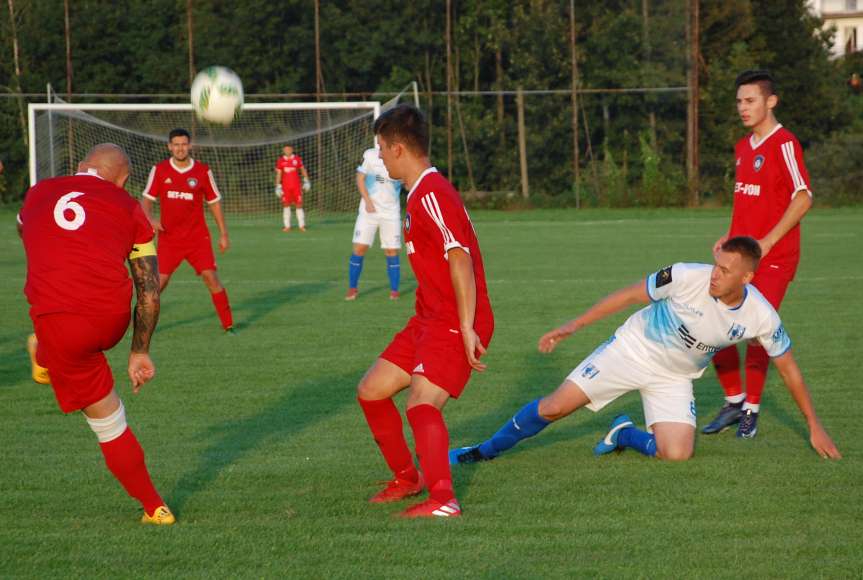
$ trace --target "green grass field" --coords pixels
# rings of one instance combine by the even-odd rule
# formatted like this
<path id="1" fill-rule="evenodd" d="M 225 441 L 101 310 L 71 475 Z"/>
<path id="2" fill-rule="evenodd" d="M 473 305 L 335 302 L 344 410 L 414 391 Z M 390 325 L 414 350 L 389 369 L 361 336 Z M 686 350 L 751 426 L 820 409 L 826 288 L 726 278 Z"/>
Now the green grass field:
<path id="1" fill-rule="evenodd" d="M 453 474 L 465 517 L 450 521 L 402 521 L 393 516 L 406 505 L 372 506 L 365 501 L 388 475 L 355 402 L 355 384 L 412 311 L 415 282 L 403 257 L 403 300 L 388 301 L 383 254 L 375 248 L 366 262 L 359 301 L 343 302 L 352 223 L 349 218 L 314 222 L 307 233 L 282 234 L 279 222 L 230 222 L 233 247 L 218 263 L 240 328 L 238 337 L 223 337 L 205 289 L 184 264 L 163 297 L 161 320 L 152 348 L 158 377 L 133 397 L 124 374 L 129 337 L 109 354 L 130 421 L 145 449 L 154 481 L 180 520 L 173 528 L 157 529 L 138 525 L 139 509 L 104 468 L 95 438 L 80 415 L 62 416 L 48 388 L 31 383 L 24 341 L 31 327 L 21 289 L 26 267 L 11 212 L 0 212 L 0 408 L 0 577 L 560 578 L 569 577 L 839 578 L 863 576 L 860 529 L 863 518 L 863 433 L 859 367 L 863 265 L 863 209 L 814 210 L 805 222 L 803 262 L 781 312 L 821 417 L 846 458 L 828 463 L 809 449 L 805 423 L 773 370 L 768 378 L 757 439 L 742 442 L 731 432 L 698 439 L 695 459 L 682 464 L 663 464 L 630 452 L 596 459 L 590 450 L 617 412 L 643 419 L 639 397 L 632 393 L 597 415 L 582 410 L 492 463 L 457 468 Z M 498 326 L 487 356 L 488 371 L 474 377 L 464 395 L 445 409 L 453 445 L 471 444 L 489 435 L 522 404 L 550 390 L 626 317 L 621 315 L 588 328 L 550 356 L 537 353 L 537 338 L 611 291 L 673 261 L 709 261 L 710 246 L 727 225 L 729 210 L 603 211 L 474 212 Z M 700 426 L 721 406 L 721 391 L 710 369 L 696 385 Z"/>

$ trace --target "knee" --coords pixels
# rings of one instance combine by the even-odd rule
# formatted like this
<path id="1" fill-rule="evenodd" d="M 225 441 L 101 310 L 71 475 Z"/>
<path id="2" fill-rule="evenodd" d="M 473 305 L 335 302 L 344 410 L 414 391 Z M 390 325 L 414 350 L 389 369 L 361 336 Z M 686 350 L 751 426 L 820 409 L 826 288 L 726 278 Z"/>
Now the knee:
<path id="1" fill-rule="evenodd" d="M 388 397 L 383 394 L 381 389 L 374 383 L 368 380 L 368 377 L 364 377 L 357 386 L 357 397 L 364 400 L 378 400 L 386 398 Z"/>
<path id="2" fill-rule="evenodd" d="M 543 418 L 549 421 L 556 421 L 570 414 L 575 410 L 554 397 L 546 397 L 541 399 L 538 408 L 538 414 Z"/>
<path id="3" fill-rule="evenodd" d="M 657 456 L 661 459 L 668 461 L 684 461 L 688 460 L 692 457 L 694 450 L 693 444 L 679 443 L 667 444 L 663 445 L 657 442 Z"/>

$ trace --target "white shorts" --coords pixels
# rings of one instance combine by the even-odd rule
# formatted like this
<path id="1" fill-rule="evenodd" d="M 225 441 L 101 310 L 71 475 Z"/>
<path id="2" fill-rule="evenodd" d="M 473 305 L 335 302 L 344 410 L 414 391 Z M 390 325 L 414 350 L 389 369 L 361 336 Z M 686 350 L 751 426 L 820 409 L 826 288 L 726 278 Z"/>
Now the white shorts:
<path id="1" fill-rule="evenodd" d="M 357 218 L 354 230 L 353 243 L 370 246 L 374 243 L 375 234 L 380 228 L 380 248 L 385 249 L 401 249 L 401 222 L 399 214 L 376 212 L 371 213 L 360 211 Z"/>
<path id="2" fill-rule="evenodd" d="M 586 407 L 595 412 L 630 391 L 640 391 L 647 428 L 658 422 L 686 423 L 696 427 L 696 410 L 692 382 L 687 377 L 663 376 L 651 371 L 621 348 L 619 341 L 612 337 L 584 360 L 565 379 L 579 386 L 591 401 Z"/>

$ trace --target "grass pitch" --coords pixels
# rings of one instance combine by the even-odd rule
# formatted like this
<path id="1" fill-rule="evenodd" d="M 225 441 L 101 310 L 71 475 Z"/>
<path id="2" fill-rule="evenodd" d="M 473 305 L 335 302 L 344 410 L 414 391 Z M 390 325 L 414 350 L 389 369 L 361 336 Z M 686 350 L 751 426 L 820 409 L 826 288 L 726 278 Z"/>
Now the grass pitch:
<path id="1" fill-rule="evenodd" d="M 31 329 L 22 289 L 25 265 L 11 212 L 0 212 L 0 310 L 3 320 L 0 342 L 0 577 L 295 577 L 299 578 L 774 577 L 861 577 L 863 568 L 859 527 L 863 517 L 859 372 L 863 238 L 863 210 L 814 210 L 805 220 L 803 262 L 781 311 L 821 418 L 846 458 L 834 463 L 820 459 L 808 446 L 806 426 L 774 371 L 769 374 L 757 439 L 743 442 L 730 433 L 698 438 L 696 458 L 684 464 L 662 464 L 631 452 L 595 459 L 590 450 L 617 412 L 643 420 L 639 396 L 630 394 L 597 415 L 583 409 L 493 462 L 454 469 L 454 478 L 465 517 L 451 521 L 401 521 L 393 516 L 407 505 L 371 506 L 364 501 L 388 475 L 355 402 L 356 381 L 412 313 L 415 282 L 403 256 L 403 300 L 389 302 L 383 254 L 375 247 L 367 258 L 357 302 L 344 303 L 352 219 L 313 221 L 307 234 L 281 232 L 279 223 L 229 221 L 233 247 L 218 263 L 232 301 L 240 335 L 223 337 L 206 290 L 184 264 L 163 297 L 161 321 L 152 348 L 158 376 L 139 396 L 131 395 L 125 373 L 128 338 L 109 354 L 130 421 L 145 449 L 154 481 L 180 520 L 167 530 L 140 526 L 138 509 L 104 468 L 95 439 L 80 415 L 62 416 L 48 388 L 30 383 L 24 340 Z M 474 443 L 487 436 L 524 403 L 553 389 L 628 313 L 582 331 L 551 356 L 536 352 L 537 337 L 612 291 L 674 261 L 709 261 L 711 243 L 728 227 L 729 211 L 662 211 L 545 211 L 472 214 L 484 253 L 497 330 L 487 356 L 488 372 L 474 376 L 464 395 L 445 409 L 453 446 Z M 696 385 L 700 426 L 721 406 L 721 391 L 710 369 Z"/>

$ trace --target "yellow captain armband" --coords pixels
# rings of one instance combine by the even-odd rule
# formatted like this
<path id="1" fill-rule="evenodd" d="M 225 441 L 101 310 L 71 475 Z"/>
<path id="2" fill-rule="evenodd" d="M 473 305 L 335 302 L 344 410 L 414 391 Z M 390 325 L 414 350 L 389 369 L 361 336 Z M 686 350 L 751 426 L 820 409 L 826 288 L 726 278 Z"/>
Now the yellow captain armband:
<path id="1" fill-rule="evenodd" d="M 153 241 L 151 241 L 141 244 L 134 244 L 129 257 L 130 260 L 144 257 L 149 256 L 153 256 L 157 254 L 155 245 Z"/>

